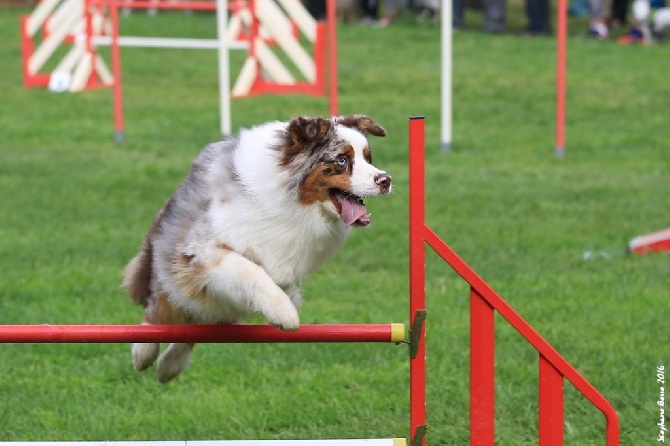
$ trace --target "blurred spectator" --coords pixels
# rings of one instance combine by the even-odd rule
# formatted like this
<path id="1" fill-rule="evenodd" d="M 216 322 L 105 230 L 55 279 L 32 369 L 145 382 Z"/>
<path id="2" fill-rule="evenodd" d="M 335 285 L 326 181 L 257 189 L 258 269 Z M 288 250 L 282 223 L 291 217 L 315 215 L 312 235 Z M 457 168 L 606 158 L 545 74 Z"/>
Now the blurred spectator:
<path id="1" fill-rule="evenodd" d="M 568 15 L 575 17 L 588 17 L 590 10 L 587 0 L 570 0 L 568 11 Z"/>
<path id="2" fill-rule="evenodd" d="M 484 0 L 484 21 L 483 28 L 485 32 L 492 33 L 503 33 L 506 28 L 506 0 Z"/>
<path id="3" fill-rule="evenodd" d="M 431 19 L 437 19 L 440 6 L 440 0 L 415 0 L 411 3 L 413 8 L 417 13 L 417 17 L 422 20 Z"/>
<path id="4" fill-rule="evenodd" d="M 608 21 L 611 28 L 612 27 L 620 27 L 624 26 L 627 22 L 627 16 L 629 5 L 629 0 L 611 0 L 611 15 Z"/>
<path id="5" fill-rule="evenodd" d="M 520 35 L 527 36 L 536 36 L 549 35 L 550 31 L 549 27 L 550 9 L 549 0 L 526 0 L 526 11 L 528 22 L 527 28 L 522 31 Z"/>
<path id="6" fill-rule="evenodd" d="M 324 20 L 326 17 L 326 0 L 304 0 L 303 2 L 305 7 L 312 16 L 317 20 Z"/>
<path id="7" fill-rule="evenodd" d="M 484 0 L 481 6 L 484 15 L 483 28 L 484 32 L 496 34 L 505 32 L 506 28 L 506 0 Z M 465 11 L 468 6 L 476 6 L 472 0 L 452 0 L 452 6 L 453 10 L 452 23 L 453 28 L 461 29 L 464 25 L 464 21 Z"/>
<path id="8" fill-rule="evenodd" d="M 376 24 L 378 20 L 379 16 L 379 4 L 378 0 L 360 0 L 360 5 L 361 16 L 360 23 L 365 24 Z"/>
<path id="9" fill-rule="evenodd" d="M 379 19 L 378 24 L 381 26 L 388 26 L 398 13 L 399 13 L 400 9 L 404 9 L 406 6 L 406 2 L 403 0 L 384 0 L 383 7 L 383 16 Z"/>
<path id="10" fill-rule="evenodd" d="M 591 37 L 599 39 L 605 39 L 608 35 L 608 28 L 605 21 L 605 7 L 604 0 L 589 0 L 589 7 L 590 11 L 589 16 L 590 20 L 588 34 Z"/>
<path id="11" fill-rule="evenodd" d="M 466 5 L 466 0 L 452 0 L 452 27 L 458 29 L 462 29 L 464 25 L 464 20 Z"/>
<path id="12" fill-rule="evenodd" d="M 659 38 L 664 30 L 670 26 L 670 8 L 665 8 L 665 0 L 634 0 L 632 5 L 633 21 L 633 25 L 629 33 L 619 38 L 618 41 L 621 44 L 648 44 Z"/>

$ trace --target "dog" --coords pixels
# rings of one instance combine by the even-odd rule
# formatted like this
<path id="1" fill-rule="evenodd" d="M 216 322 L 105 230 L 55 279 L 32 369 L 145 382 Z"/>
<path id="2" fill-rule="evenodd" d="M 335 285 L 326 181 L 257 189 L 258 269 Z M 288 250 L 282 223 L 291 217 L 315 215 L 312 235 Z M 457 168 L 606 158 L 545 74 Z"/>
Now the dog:
<path id="1" fill-rule="evenodd" d="M 300 324 L 298 310 L 302 303 L 298 282 L 337 252 L 350 235 L 352 228 L 367 227 L 371 220 L 362 199 L 389 194 L 392 188 L 392 176 L 373 165 L 368 135 L 386 137 L 385 129 L 364 114 L 333 117 L 298 117 L 286 122 L 270 122 L 240 131 L 238 136 L 208 145 L 196 158 L 185 180 L 157 215 L 137 254 L 124 268 L 122 285 L 133 301 L 144 308 L 142 324 L 240 324 L 248 314 L 261 314 L 268 323 L 285 330 L 297 330 Z M 173 343 L 159 357 L 160 343 L 134 343 L 131 348 L 133 364 L 137 371 L 148 369 L 157 359 L 156 374 L 160 382 L 167 383 L 185 370 L 195 344 Z"/>

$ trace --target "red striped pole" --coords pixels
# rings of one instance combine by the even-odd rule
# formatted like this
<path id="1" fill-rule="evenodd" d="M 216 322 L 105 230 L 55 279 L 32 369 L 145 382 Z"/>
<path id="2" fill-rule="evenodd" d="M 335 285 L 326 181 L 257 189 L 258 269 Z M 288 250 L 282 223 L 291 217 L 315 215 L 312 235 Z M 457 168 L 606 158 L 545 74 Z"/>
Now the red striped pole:
<path id="1" fill-rule="evenodd" d="M 304 324 L 296 331 L 283 331 L 270 325 L 0 325 L 0 343 L 122 343 L 145 342 L 246 343 L 366 342 L 402 342 L 405 338 L 405 330 L 403 324 Z"/>

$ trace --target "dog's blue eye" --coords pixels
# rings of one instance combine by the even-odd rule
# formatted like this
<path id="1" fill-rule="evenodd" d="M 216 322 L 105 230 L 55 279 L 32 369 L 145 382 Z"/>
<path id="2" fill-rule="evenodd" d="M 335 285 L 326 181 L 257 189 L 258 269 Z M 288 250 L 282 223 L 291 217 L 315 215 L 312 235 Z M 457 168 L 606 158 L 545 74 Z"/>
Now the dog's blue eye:
<path id="1" fill-rule="evenodd" d="M 347 157 L 345 156 L 343 156 L 339 158 L 338 163 L 340 165 L 345 165 L 347 162 Z"/>

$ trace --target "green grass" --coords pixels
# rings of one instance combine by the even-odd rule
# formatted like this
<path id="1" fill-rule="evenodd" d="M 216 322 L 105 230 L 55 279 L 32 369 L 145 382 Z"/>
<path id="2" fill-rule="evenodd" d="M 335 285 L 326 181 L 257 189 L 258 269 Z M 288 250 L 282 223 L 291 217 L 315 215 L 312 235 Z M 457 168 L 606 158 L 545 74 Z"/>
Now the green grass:
<path id="1" fill-rule="evenodd" d="M 622 252 L 633 236 L 667 227 L 670 202 L 670 147 L 667 142 L 668 46 L 629 48 L 582 38 L 583 22 L 572 21 L 569 48 L 567 158 L 553 157 L 554 41 L 548 38 L 520 39 L 513 35 L 489 36 L 478 32 L 480 16 L 468 14 L 468 30 L 454 34 L 454 152 L 439 154 L 439 28 L 405 19 L 385 30 L 344 25 L 339 32 L 341 113 L 368 113 L 386 127 L 389 137 L 374 141 L 376 163 L 394 175 L 395 194 L 368 203 L 374 217 L 371 229 L 356 232 L 342 253 L 304 283 L 303 322 L 408 322 L 407 116 L 421 114 L 427 117 L 427 214 L 430 225 L 613 404 L 620 415 L 623 445 L 654 444 L 658 431 L 656 366 L 670 364 L 668 318 L 669 256 L 626 257 Z M 121 146 L 114 144 L 110 90 L 69 95 L 22 88 L 17 19 L 22 10 L 0 8 L 0 323 L 135 323 L 141 314 L 118 288 L 121 268 L 135 252 L 156 211 L 181 181 L 197 151 L 218 136 L 216 55 L 210 51 L 123 50 L 128 142 Z M 267 439 L 407 436 L 408 367 L 404 345 L 199 345 L 192 366 L 177 383 L 158 385 L 151 371 L 139 375 L 131 369 L 128 345 L 0 345 L 0 440 Z M 468 288 L 435 254 L 428 255 L 428 383 L 429 445 L 464 445 L 468 439 Z M 500 445 L 533 445 L 537 436 L 537 354 L 500 318 L 497 324 L 497 438 Z M 323 98 L 287 96 L 241 99 L 233 103 L 234 127 L 298 115 L 327 113 Z M 211 37 L 214 17 L 165 13 L 151 19 L 139 13 L 123 21 L 124 34 Z M 566 443 L 576 445 L 603 445 L 604 419 L 569 385 L 566 392 Z M 511 23 L 522 24 L 520 3 L 513 1 Z M 602 254 L 585 261 L 587 250 Z"/>

